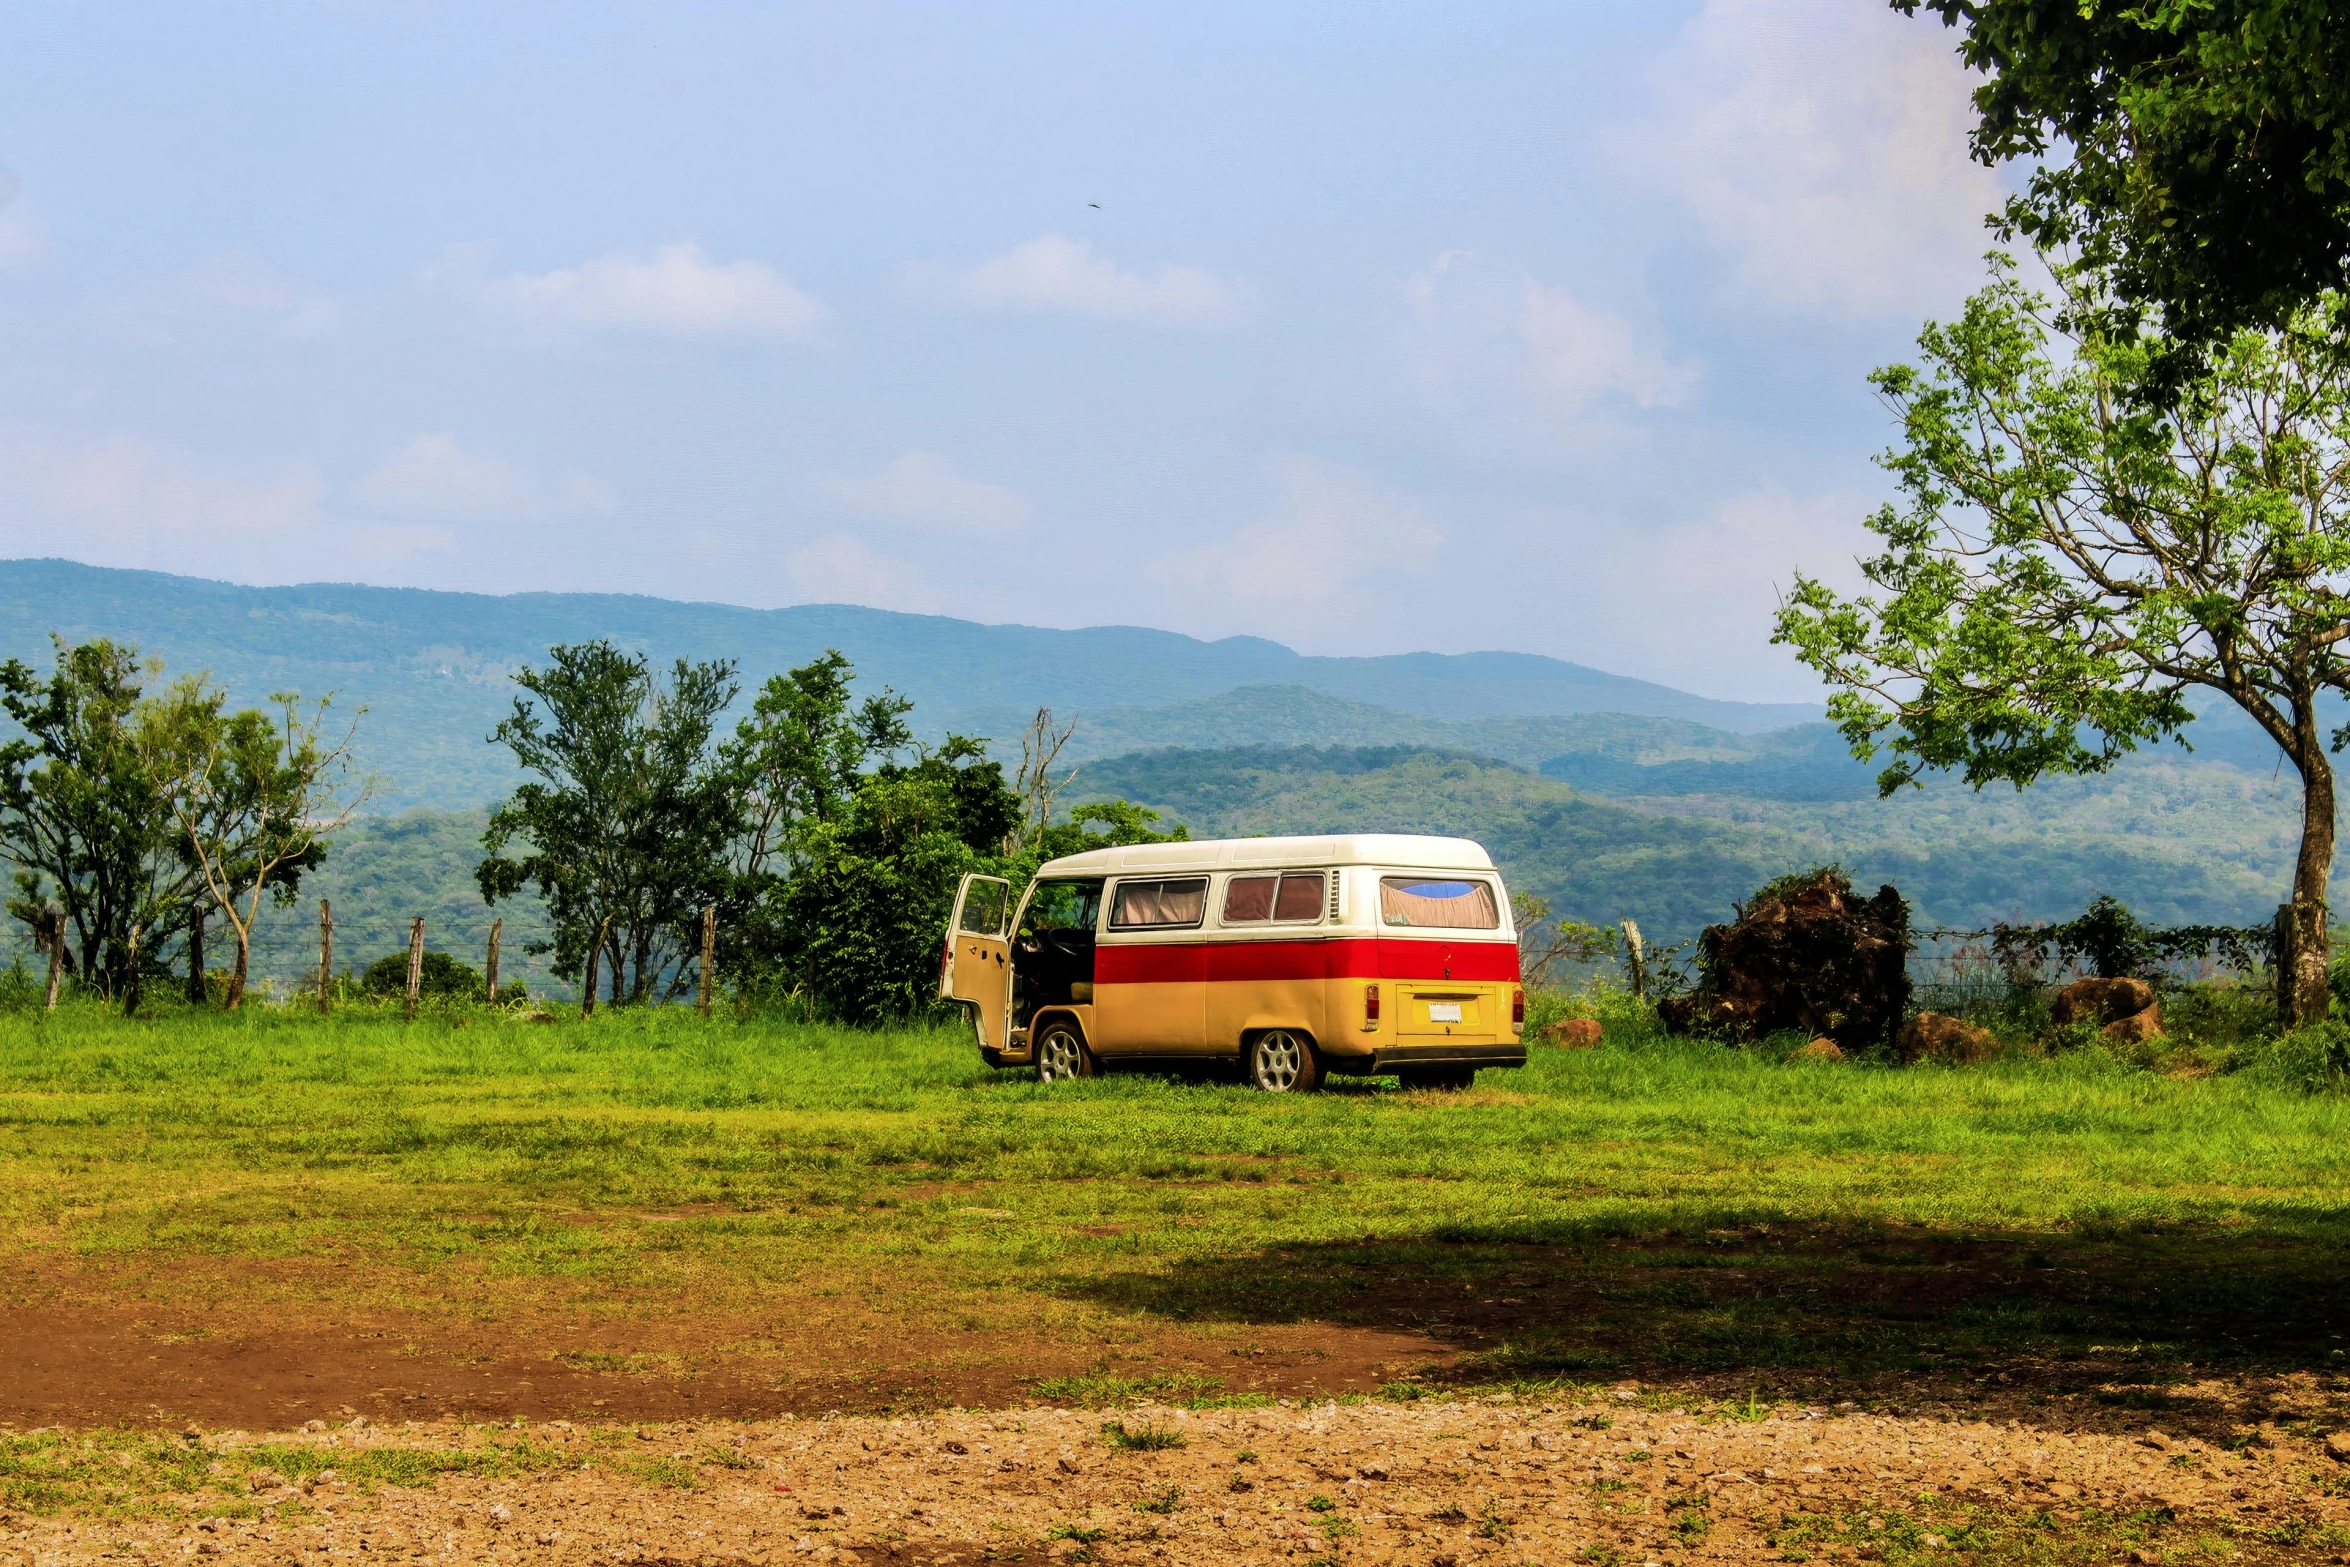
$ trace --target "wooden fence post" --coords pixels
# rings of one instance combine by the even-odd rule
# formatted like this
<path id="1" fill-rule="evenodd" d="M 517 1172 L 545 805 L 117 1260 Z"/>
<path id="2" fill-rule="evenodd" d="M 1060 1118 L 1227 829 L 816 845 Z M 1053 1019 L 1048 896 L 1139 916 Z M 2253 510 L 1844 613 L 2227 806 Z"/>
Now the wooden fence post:
<path id="1" fill-rule="evenodd" d="M 130 928 L 128 946 L 128 971 L 124 991 L 124 1017 L 135 1017 L 141 994 L 141 950 L 142 926 L 136 922 Z"/>
<path id="2" fill-rule="evenodd" d="M 45 940 L 48 962 L 45 1009 L 53 1011 L 57 1003 L 62 980 L 65 948 L 65 918 L 61 906 L 52 903 L 44 910 L 46 927 Z"/>
<path id="3" fill-rule="evenodd" d="M 502 917 L 494 920 L 487 939 L 485 971 L 485 999 L 488 1004 L 495 1005 L 499 1000 L 500 954 L 502 930 Z"/>
<path id="4" fill-rule="evenodd" d="M 194 1005 L 203 1006 L 208 999 L 205 981 L 204 946 L 206 915 L 203 899 L 192 899 L 189 908 L 187 1000 Z"/>
<path id="5" fill-rule="evenodd" d="M 408 1018 L 412 1020 L 416 1014 L 421 986 L 424 950 L 424 921 L 422 917 L 413 917 L 411 926 L 406 988 L 406 1008 Z"/>
<path id="6" fill-rule="evenodd" d="M 592 1017 L 595 1007 L 595 995 L 603 943 L 611 921 L 608 916 L 599 925 L 594 941 L 587 957 L 584 978 L 582 1014 L 583 1018 Z"/>
<path id="7" fill-rule="evenodd" d="M 714 904 L 705 905 L 701 921 L 701 961 L 699 1007 L 700 1016 L 705 1019 L 709 1017 L 712 1003 L 715 954 L 715 935 L 716 913 Z"/>
<path id="8" fill-rule="evenodd" d="M 1625 941 L 1629 975 L 1635 1000 L 1645 999 L 1647 975 L 1644 944 L 1639 928 L 1634 921 L 1628 919 L 1620 922 Z"/>
<path id="9" fill-rule="evenodd" d="M 319 925 L 320 943 L 317 983 L 317 1003 L 319 1012 L 323 1015 L 330 1011 L 333 952 L 333 924 L 330 901 L 322 897 L 320 901 Z"/>

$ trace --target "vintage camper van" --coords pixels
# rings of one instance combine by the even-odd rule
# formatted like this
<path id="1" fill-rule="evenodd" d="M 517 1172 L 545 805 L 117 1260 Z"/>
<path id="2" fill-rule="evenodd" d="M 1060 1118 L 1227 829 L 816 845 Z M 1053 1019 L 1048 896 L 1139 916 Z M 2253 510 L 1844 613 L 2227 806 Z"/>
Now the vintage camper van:
<path id="1" fill-rule="evenodd" d="M 1112 1062 L 1235 1059 L 1255 1086 L 1274 1091 L 1312 1090 L 1326 1074 L 1396 1074 L 1410 1087 L 1465 1087 L 1479 1068 L 1524 1065 L 1523 999 L 1508 895 L 1484 848 L 1466 839 L 1363 834 L 1168 843 L 1097 849 L 1047 862 L 1015 906 L 1007 881 L 973 874 L 959 888 L 942 955 L 940 993 L 970 1009 L 982 1055 L 992 1066 L 1032 1065 L 1040 1081 L 1093 1075 Z"/>

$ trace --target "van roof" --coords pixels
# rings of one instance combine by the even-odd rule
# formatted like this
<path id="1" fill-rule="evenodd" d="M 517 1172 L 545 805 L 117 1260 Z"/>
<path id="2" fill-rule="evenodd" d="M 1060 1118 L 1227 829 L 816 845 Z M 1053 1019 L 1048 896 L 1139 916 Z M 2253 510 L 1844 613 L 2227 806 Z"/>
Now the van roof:
<path id="1" fill-rule="evenodd" d="M 1127 870 L 1208 870 L 1299 865 L 1377 865 L 1412 869 L 1491 870 L 1492 862 L 1482 845 L 1464 838 L 1390 834 L 1273 837 L 1175 842 L 1095 849 L 1048 861 L 1038 869 L 1039 877 L 1086 873 L 1115 873 Z"/>

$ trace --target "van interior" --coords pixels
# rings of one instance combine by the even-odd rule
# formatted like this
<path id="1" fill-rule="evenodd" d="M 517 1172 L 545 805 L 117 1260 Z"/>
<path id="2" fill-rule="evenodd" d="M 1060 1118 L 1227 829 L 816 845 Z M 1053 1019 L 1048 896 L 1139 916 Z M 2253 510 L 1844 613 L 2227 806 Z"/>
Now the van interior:
<path id="1" fill-rule="evenodd" d="M 1092 1000 L 1097 918 L 1104 883 L 1099 879 L 1038 882 L 1012 939 L 1012 1027 L 1024 1031 L 1037 1010 L 1043 1007 Z"/>

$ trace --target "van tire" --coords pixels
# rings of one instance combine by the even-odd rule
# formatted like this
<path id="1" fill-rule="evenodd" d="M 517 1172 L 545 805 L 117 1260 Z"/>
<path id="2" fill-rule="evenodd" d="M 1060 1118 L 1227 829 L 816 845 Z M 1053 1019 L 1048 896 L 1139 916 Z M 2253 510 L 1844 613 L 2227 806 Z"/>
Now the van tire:
<path id="1" fill-rule="evenodd" d="M 1099 1075 L 1098 1061 L 1088 1047 L 1075 1024 L 1065 1020 L 1057 1020 L 1047 1025 L 1037 1038 L 1033 1053 L 1035 1076 L 1040 1083 L 1050 1083 L 1072 1078 L 1091 1078 Z"/>
<path id="2" fill-rule="evenodd" d="M 1267 1092 L 1311 1092 L 1319 1087 L 1323 1075 L 1318 1053 L 1311 1039 L 1302 1033 L 1286 1029 L 1270 1029 L 1252 1038 L 1244 1059 L 1244 1072 L 1252 1086 Z"/>

